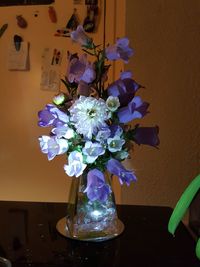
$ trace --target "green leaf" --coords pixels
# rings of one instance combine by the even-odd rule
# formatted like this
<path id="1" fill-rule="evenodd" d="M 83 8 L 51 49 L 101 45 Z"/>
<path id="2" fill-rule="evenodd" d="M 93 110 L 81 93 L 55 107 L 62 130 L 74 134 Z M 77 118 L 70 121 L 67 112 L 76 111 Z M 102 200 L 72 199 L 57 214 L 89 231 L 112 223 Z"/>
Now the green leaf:
<path id="1" fill-rule="evenodd" d="M 200 173 L 188 186 L 185 190 L 181 196 L 174 209 L 169 220 L 168 225 L 168 231 L 172 234 L 174 235 L 175 232 L 177 227 L 185 214 L 193 199 L 198 191 L 200 187 Z"/>
<path id="2" fill-rule="evenodd" d="M 197 241 L 196 245 L 196 249 L 195 250 L 197 258 L 200 259 L 200 237 Z"/>

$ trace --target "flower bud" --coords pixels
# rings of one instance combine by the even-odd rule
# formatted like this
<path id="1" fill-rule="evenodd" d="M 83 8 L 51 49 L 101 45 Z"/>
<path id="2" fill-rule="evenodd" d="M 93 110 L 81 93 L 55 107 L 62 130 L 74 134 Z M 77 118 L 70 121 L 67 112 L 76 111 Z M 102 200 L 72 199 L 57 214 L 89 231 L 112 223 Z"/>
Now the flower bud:
<path id="1" fill-rule="evenodd" d="M 61 105 L 65 102 L 66 98 L 65 94 L 64 93 L 60 93 L 56 95 L 55 95 L 53 99 L 53 103 L 56 105 Z"/>

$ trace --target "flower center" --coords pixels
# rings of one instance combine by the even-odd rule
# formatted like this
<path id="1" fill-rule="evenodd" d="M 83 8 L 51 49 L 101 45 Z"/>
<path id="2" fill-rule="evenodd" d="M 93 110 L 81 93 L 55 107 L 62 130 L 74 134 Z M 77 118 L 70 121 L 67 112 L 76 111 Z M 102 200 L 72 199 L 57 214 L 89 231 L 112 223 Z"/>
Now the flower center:
<path id="1" fill-rule="evenodd" d="M 115 148 L 116 146 L 116 141 L 112 141 L 110 145 L 111 147 Z"/>
<path id="2" fill-rule="evenodd" d="M 87 110 L 87 114 L 88 114 L 90 118 L 94 118 L 96 115 L 96 110 L 94 109 L 89 109 L 91 110 Z"/>

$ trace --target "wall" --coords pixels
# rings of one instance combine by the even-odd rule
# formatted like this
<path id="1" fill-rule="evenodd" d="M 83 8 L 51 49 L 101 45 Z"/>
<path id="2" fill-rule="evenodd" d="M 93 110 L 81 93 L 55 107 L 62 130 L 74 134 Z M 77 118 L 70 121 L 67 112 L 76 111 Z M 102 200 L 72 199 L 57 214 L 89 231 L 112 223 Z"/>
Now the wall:
<path id="1" fill-rule="evenodd" d="M 198 116 L 199 112 L 199 87 L 200 83 L 199 68 L 200 64 L 199 49 L 200 40 L 199 31 L 199 20 L 200 4 L 198 0 L 193 0 L 192 4 L 185 0 L 152 0 L 148 1 L 142 0 L 108 0 L 107 4 L 106 33 L 106 41 L 111 43 L 117 37 L 123 36 L 126 28 L 126 34 L 135 50 L 135 55 L 126 68 L 133 70 L 135 79 L 147 88 L 140 91 L 144 99 L 150 102 L 150 114 L 140 123 L 151 126 L 157 124 L 160 128 L 160 136 L 161 142 L 159 150 L 148 147 L 135 147 L 131 161 L 127 162 L 127 167 L 134 168 L 138 178 L 137 182 L 129 187 L 123 186 L 123 191 L 116 180 L 117 201 L 130 204 L 141 204 L 174 206 L 182 191 L 189 182 L 199 171 L 199 139 L 200 133 Z M 46 103 L 50 102 L 54 93 L 40 90 L 41 56 L 44 47 L 61 47 L 64 51 L 71 50 L 76 51 L 79 46 L 71 43 L 70 39 L 54 37 L 53 34 L 58 27 L 65 26 L 72 12 L 72 1 L 57 0 L 55 5 L 58 15 L 58 22 L 55 26 L 49 20 L 46 6 L 36 6 L 0 8 L 0 25 L 6 22 L 10 23 L 8 29 L 0 40 L 0 75 L 1 79 L 0 92 L 1 103 L 0 108 L 1 128 L 0 135 L 1 139 L 0 158 L 0 200 L 9 200 L 50 201 L 67 202 L 70 180 L 63 171 L 64 157 L 58 157 L 50 162 L 40 151 L 37 139 L 39 135 L 44 134 L 45 130 L 37 126 L 37 113 Z M 30 44 L 30 54 L 31 68 L 30 72 L 9 72 L 6 67 L 8 48 L 14 34 L 21 34 Z M 27 18 L 29 25 L 27 29 L 23 30 L 17 27 L 15 18 L 16 14 L 22 14 Z M 103 20 L 101 16 L 98 34 L 92 35 L 99 44 L 103 42 Z M 123 64 L 114 65 L 112 77 L 118 78 L 119 71 L 123 69 Z M 83 4 L 77 7 L 81 20 L 83 20 L 86 10 Z M 62 66 L 62 73 L 65 73 L 66 63 L 64 58 Z M 39 11 L 39 15 L 36 19 L 34 15 L 35 11 Z"/>
<path id="2" fill-rule="evenodd" d="M 163 205 L 174 206 L 180 195 L 191 179 L 200 172 L 200 131 L 199 116 L 200 110 L 199 106 L 200 98 L 200 77 L 199 73 L 200 59 L 199 49 L 200 45 L 200 36 L 199 32 L 200 24 L 200 2 L 197 0 L 190 1 L 184 0 L 152 0 L 148 1 L 142 0 L 126 0 L 126 35 L 130 38 L 131 43 L 135 50 L 135 55 L 126 69 L 133 69 L 135 79 L 147 88 L 140 91 L 143 98 L 150 103 L 150 113 L 140 124 L 152 126 L 156 124 L 160 126 L 160 146 L 159 150 L 143 146 L 135 148 L 133 155 L 132 162 L 128 162 L 127 165 L 135 168 L 139 180 L 129 188 L 123 187 L 122 198 L 123 203 L 136 204 Z"/>
<path id="3" fill-rule="evenodd" d="M 68 192 L 70 183 L 70 179 L 64 174 L 63 166 L 66 161 L 64 157 L 58 157 L 49 163 L 46 156 L 40 152 L 38 141 L 38 136 L 49 132 L 37 126 L 37 112 L 50 102 L 55 92 L 40 91 L 41 57 L 44 47 L 52 48 L 57 47 L 63 49 L 65 53 L 62 65 L 62 73 L 65 74 L 66 62 L 66 54 L 67 50 L 77 51 L 78 47 L 76 44 L 72 44 L 69 38 L 54 37 L 54 34 L 57 29 L 66 25 L 73 11 L 73 1 L 57 0 L 54 6 L 57 12 L 58 18 L 57 24 L 52 24 L 49 19 L 48 14 L 48 6 L 32 6 L 4 7 L 0 8 L 0 25 L 7 23 L 9 24 L 8 28 L 0 40 L 0 58 L 1 62 L 0 67 L 0 97 L 1 101 L 0 110 L 1 125 L 0 138 L 1 142 L 0 155 L 0 200 L 7 200 L 49 201 L 66 202 L 68 198 Z M 9 43 L 12 42 L 14 34 L 18 34 L 22 36 L 24 40 L 30 42 L 30 71 L 7 71 L 7 56 Z M 103 43 L 103 1 L 100 2 L 101 17 L 98 32 L 92 36 L 97 43 Z M 15 16 L 22 14 L 28 21 L 28 29 L 20 29 L 16 24 Z M 81 22 L 86 15 L 86 8 L 82 0 L 82 4 L 76 6 Z M 34 13 L 38 13 L 38 17 L 34 17 Z"/>

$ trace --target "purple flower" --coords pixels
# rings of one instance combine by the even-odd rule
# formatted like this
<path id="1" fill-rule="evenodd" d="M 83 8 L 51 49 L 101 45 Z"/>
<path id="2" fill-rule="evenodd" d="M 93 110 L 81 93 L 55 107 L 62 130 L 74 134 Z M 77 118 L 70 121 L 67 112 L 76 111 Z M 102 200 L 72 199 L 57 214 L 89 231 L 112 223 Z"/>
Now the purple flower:
<path id="1" fill-rule="evenodd" d="M 102 127 L 98 132 L 95 139 L 101 143 L 103 144 L 108 140 L 106 139 L 110 136 L 111 132 L 109 128 L 107 127 Z"/>
<path id="2" fill-rule="evenodd" d="M 38 112 L 39 121 L 38 124 L 41 127 L 55 126 L 59 124 L 64 124 L 68 122 L 69 120 L 69 118 L 66 113 L 63 112 L 58 109 L 55 105 L 49 104 L 44 108 L 44 109 Z"/>
<path id="3" fill-rule="evenodd" d="M 118 39 L 115 45 L 111 45 L 106 48 L 106 57 L 110 60 L 114 60 L 121 59 L 126 63 L 128 63 L 129 58 L 133 55 L 133 49 L 128 46 L 129 45 L 129 41 L 128 38 L 122 38 Z"/>
<path id="4" fill-rule="evenodd" d="M 108 95 L 110 96 L 114 96 L 119 98 L 120 104 L 121 107 L 126 106 L 127 106 L 130 101 L 132 100 L 135 95 L 136 92 L 141 86 L 132 79 L 126 77 L 130 77 L 129 76 L 127 72 L 123 72 L 121 75 L 121 78 L 116 81 L 109 86 L 108 89 Z"/>
<path id="5" fill-rule="evenodd" d="M 135 181 L 137 180 L 135 174 L 132 172 L 134 171 L 126 170 L 124 167 L 118 160 L 111 158 L 107 163 L 107 169 L 111 174 L 115 175 L 119 178 L 120 184 L 123 184 L 124 182 L 129 186 L 131 181 Z"/>
<path id="6" fill-rule="evenodd" d="M 128 105 L 127 107 L 122 107 L 124 108 L 119 109 L 117 113 L 119 120 L 120 123 L 125 123 L 129 122 L 134 119 L 142 118 L 147 114 L 147 110 L 149 105 L 147 102 L 142 102 L 141 98 L 138 96 L 137 96 L 132 99 L 132 100 Z"/>
<path id="7" fill-rule="evenodd" d="M 123 130 L 119 125 L 111 124 L 113 125 L 109 125 L 111 126 L 109 127 L 111 132 L 110 137 L 113 138 L 115 136 L 119 136 L 120 138 L 121 134 L 122 136 Z"/>
<path id="8" fill-rule="evenodd" d="M 120 79 L 122 80 L 127 79 L 131 79 L 133 75 L 131 71 L 124 71 L 120 73 Z"/>
<path id="9" fill-rule="evenodd" d="M 143 144 L 144 144 L 156 147 L 158 146 L 160 142 L 159 139 L 158 135 L 159 131 L 159 127 L 157 126 L 153 127 L 138 127 L 135 129 L 134 136 L 134 140 L 138 145 Z"/>
<path id="10" fill-rule="evenodd" d="M 68 149 L 68 141 L 64 139 L 60 139 L 54 136 L 48 137 L 50 136 L 43 136 L 39 137 L 41 151 L 48 156 L 48 160 L 52 160 L 56 155 L 59 155 L 65 153 Z"/>
<path id="11" fill-rule="evenodd" d="M 90 141 L 87 141 L 85 144 L 85 145 L 82 151 L 84 155 L 88 156 L 86 157 L 86 161 L 87 163 L 91 163 L 95 162 L 95 161 L 98 157 L 99 156 L 104 154 L 105 153 L 105 149 L 103 148 L 101 144 L 98 143 L 94 143 Z"/>
<path id="12" fill-rule="evenodd" d="M 66 75 L 70 83 L 76 82 L 77 83 L 81 81 L 83 81 L 87 83 L 90 83 L 95 79 L 96 75 L 93 65 L 87 61 L 87 56 L 88 55 L 84 54 L 79 58 L 75 57 L 71 59 L 68 66 L 68 70 Z"/>
<path id="13" fill-rule="evenodd" d="M 111 192 L 111 189 L 109 185 L 105 183 L 105 181 L 104 174 L 100 171 L 97 169 L 93 169 L 89 171 L 87 175 L 87 186 L 84 192 L 88 193 L 87 194 L 87 197 L 92 201 L 99 200 L 97 201 L 105 202 Z"/>
<path id="14" fill-rule="evenodd" d="M 72 40 L 87 48 L 88 48 L 92 49 L 93 47 L 93 41 L 85 32 L 82 25 L 79 25 L 75 31 L 72 31 L 70 35 Z"/>

